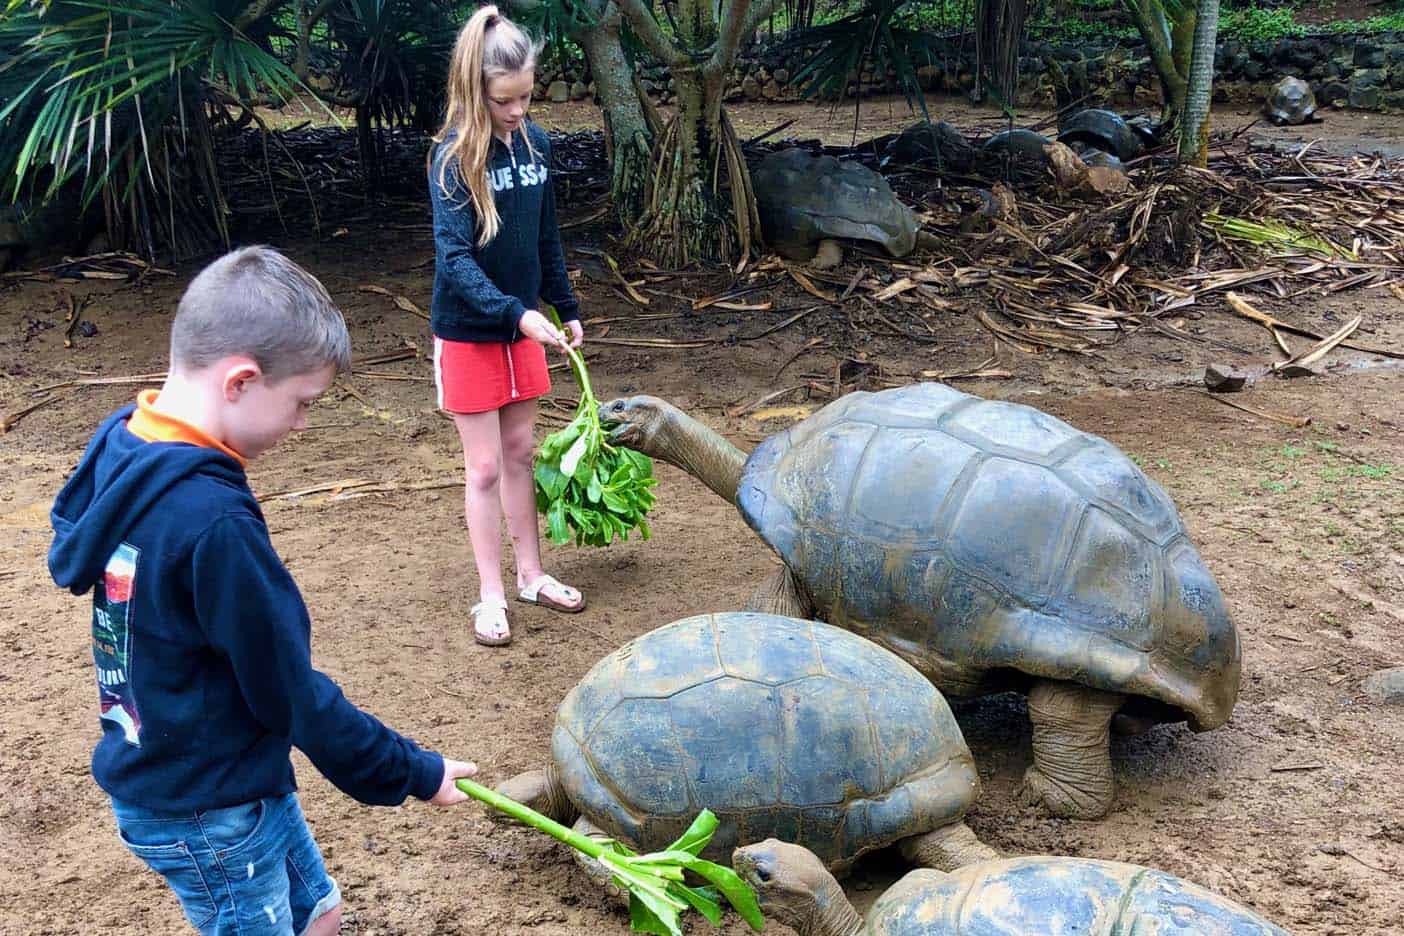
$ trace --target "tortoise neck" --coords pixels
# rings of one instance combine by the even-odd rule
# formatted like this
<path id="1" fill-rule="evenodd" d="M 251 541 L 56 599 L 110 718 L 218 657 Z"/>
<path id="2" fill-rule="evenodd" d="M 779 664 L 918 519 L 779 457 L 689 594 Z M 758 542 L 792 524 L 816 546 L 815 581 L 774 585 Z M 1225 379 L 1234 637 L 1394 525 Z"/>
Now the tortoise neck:
<path id="1" fill-rule="evenodd" d="M 815 894 L 815 908 L 806 925 L 799 928 L 799 936 L 861 936 L 865 931 L 864 923 L 836 880 L 830 877 Z"/>
<path id="2" fill-rule="evenodd" d="M 579 816 L 574 804 L 570 801 L 560 777 L 560 772 L 553 759 L 548 762 L 546 769 L 546 800 L 541 811 L 549 817 L 565 825 L 572 825 Z"/>
<path id="3" fill-rule="evenodd" d="M 679 411 L 672 414 L 658 457 L 686 471 L 730 503 L 735 503 L 741 474 L 746 460 L 745 454 L 718 433 L 689 416 Z"/>

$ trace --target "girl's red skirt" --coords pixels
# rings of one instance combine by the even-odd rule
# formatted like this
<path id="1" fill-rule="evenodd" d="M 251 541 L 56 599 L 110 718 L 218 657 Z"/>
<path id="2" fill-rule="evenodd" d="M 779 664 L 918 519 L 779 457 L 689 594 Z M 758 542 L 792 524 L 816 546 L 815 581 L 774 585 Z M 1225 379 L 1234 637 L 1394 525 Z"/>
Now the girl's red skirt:
<path id="1" fill-rule="evenodd" d="M 496 410 L 510 403 L 536 398 L 549 392 L 551 387 L 544 347 L 535 340 L 524 337 L 513 343 L 491 342 L 459 342 L 434 337 L 434 369 L 438 406 L 449 413 L 470 414 Z"/>

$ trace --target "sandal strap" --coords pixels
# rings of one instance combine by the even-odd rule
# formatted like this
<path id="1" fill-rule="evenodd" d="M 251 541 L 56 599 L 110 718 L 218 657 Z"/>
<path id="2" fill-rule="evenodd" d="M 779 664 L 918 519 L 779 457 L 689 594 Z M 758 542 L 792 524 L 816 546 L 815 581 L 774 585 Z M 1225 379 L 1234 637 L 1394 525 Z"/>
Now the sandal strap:
<path id="1" fill-rule="evenodd" d="M 579 592 L 561 582 L 548 573 L 543 574 L 521 589 L 520 596 L 527 601 L 536 601 L 542 589 L 551 586 L 555 586 L 563 596 L 568 597 L 572 596 L 579 597 Z"/>
<path id="2" fill-rule="evenodd" d="M 506 612 L 508 607 L 504 599 L 493 601 L 483 601 L 473 605 L 470 611 L 475 631 L 486 636 L 509 633 L 509 626 Z M 488 626 L 485 631 L 484 624 Z"/>

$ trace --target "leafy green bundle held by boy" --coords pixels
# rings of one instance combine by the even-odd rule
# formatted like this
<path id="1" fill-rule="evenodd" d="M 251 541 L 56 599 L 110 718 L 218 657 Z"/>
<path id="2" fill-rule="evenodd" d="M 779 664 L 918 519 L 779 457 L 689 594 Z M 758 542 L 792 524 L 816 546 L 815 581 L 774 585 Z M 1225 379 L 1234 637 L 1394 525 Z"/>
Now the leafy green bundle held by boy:
<path id="1" fill-rule="evenodd" d="M 465 800 L 453 780 L 476 773 L 476 767 L 425 750 L 352 705 L 330 679 L 312 667 L 309 615 L 298 590 L 276 553 L 243 468 L 305 422 L 307 408 L 350 363 L 350 343 L 343 318 L 318 280 L 274 250 L 253 246 L 219 258 L 190 282 L 172 325 L 170 374 L 160 391 L 147 391 L 103 422 L 54 504 L 49 568 L 56 583 L 80 595 L 92 592 L 92 635 L 102 733 L 92 758 L 92 775 L 111 798 L 122 842 L 175 890 L 188 921 L 203 934 L 336 934 L 340 919 L 340 894 L 302 817 L 289 754 L 295 745 L 340 789 L 365 804 L 396 805 L 410 795 L 442 806 Z"/>

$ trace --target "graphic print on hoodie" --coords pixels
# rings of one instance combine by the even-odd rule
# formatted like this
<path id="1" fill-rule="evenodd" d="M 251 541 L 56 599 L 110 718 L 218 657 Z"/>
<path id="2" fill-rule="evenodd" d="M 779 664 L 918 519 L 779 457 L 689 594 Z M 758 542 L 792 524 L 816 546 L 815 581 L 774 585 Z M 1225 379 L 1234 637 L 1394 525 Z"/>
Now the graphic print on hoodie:
<path id="1" fill-rule="evenodd" d="M 97 671 L 101 719 L 114 722 L 120 726 L 127 743 L 140 746 L 141 722 L 129 676 L 131 641 L 129 613 L 140 551 L 128 543 L 122 543 L 114 551 L 105 568 L 103 577 L 94 586 L 92 637 L 93 656 Z"/>

